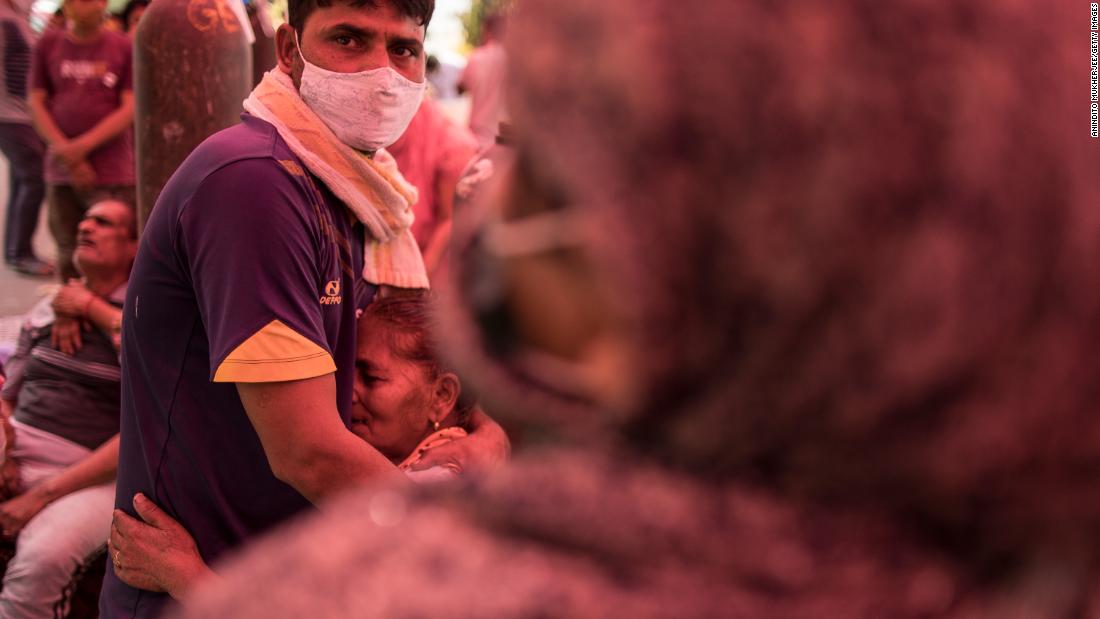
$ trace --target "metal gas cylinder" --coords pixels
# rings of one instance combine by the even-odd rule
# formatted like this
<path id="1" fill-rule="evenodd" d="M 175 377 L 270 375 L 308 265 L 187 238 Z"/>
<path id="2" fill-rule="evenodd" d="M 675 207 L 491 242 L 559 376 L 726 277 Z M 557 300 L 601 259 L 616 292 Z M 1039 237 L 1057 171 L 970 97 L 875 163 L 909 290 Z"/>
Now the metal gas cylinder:
<path id="1" fill-rule="evenodd" d="M 137 172 L 137 199 L 139 230 L 143 227 L 163 186 L 179 165 L 196 146 L 213 133 L 239 122 L 243 101 L 250 92 L 252 83 L 252 50 L 240 21 L 227 3 L 240 0 L 155 0 L 145 12 L 136 33 L 134 54 L 135 112 L 135 133 Z"/>

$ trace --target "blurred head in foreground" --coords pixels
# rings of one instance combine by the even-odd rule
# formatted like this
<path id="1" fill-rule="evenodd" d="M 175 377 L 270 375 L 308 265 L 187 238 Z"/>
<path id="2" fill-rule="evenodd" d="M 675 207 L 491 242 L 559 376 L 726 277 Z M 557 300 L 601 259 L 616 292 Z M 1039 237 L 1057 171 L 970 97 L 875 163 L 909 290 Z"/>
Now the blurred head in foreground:
<path id="1" fill-rule="evenodd" d="M 486 355 L 472 364 L 492 378 L 514 378 L 532 357 L 570 364 L 581 386 L 571 399 L 615 411 L 609 439 L 704 477 L 754 479 L 779 490 L 836 498 L 862 496 L 891 507 L 952 502 L 1013 503 L 1022 513 L 1060 509 L 1039 496 L 1087 490 L 1093 481 L 1066 473 L 1086 463 L 1100 466 L 1100 419 L 1092 411 L 1100 294 L 1091 283 L 1100 273 L 1100 214 L 1092 200 L 1099 158 L 1063 79 L 1068 69 L 1064 21 L 1026 3 L 983 2 L 960 8 L 913 0 L 876 7 L 854 0 L 826 7 L 800 1 L 777 8 L 751 2 L 686 7 L 674 2 L 531 2 L 516 18 L 511 77 L 518 143 L 514 179 L 502 192 L 500 214 L 476 240 L 464 282 Z M 546 407 L 537 389 L 507 384 L 486 391 L 519 403 L 498 408 L 524 419 L 546 415 L 565 425 L 588 423 L 566 399 Z M 478 296 L 477 277 L 498 280 L 494 294 Z"/>
<path id="2" fill-rule="evenodd" d="M 1092 595 L 1100 527 L 1100 417 L 1093 412 L 1100 369 L 1100 217 L 1095 197 L 1099 149 L 1089 141 L 1077 83 L 1085 76 L 1071 17 L 1035 3 L 986 0 L 959 6 L 924 1 L 815 3 L 525 0 L 509 25 L 515 152 L 483 199 L 492 205 L 465 234 L 444 320 L 457 364 L 480 388 L 487 410 L 521 424 L 540 424 L 577 451 L 538 454 L 471 494 L 404 499 L 400 532 L 367 529 L 346 560 L 378 563 L 346 578 L 368 580 L 389 565 L 390 577 L 371 591 L 374 607 L 334 592 L 348 608 L 403 608 L 401 568 L 445 564 L 417 609 L 440 609 L 431 600 L 476 589 L 466 608 L 480 616 L 517 616 L 540 607 L 546 615 L 714 616 L 1008 616 L 1063 616 L 1100 610 Z M 289 554 L 308 552 L 330 520 L 291 537 Z M 469 585 L 506 574 L 509 586 L 490 593 Z M 366 493 L 348 502 L 362 510 L 379 496 Z M 433 523 L 446 523 L 447 537 L 428 532 Z"/>

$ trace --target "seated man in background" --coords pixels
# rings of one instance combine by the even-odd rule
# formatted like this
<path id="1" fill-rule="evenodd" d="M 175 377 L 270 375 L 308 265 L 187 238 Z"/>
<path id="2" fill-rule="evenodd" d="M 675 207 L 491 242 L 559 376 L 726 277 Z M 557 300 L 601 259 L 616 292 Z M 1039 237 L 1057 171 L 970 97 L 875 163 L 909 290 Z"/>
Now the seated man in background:
<path id="1" fill-rule="evenodd" d="M 431 306 L 427 295 L 389 297 L 372 302 L 358 324 L 356 380 L 350 430 L 377 449 L 414 482 L 429 482 L 448 479 L 463 472 L 460 466 L 450 463 L 416 471 L 411 469 L 427 451 L 467 436 L 471 416 L 481 414 L 471 393 L 463 389 L 457 374 L 440 360 L 431 327 Z M 212 573 L 198 552 L 193 538 L 178 522 L 140 493 L 134 500 L 135 509 L 144 523 L 116 509 L 110 540 L 110 554 L 119 578 L 133 587 L 165 592 L 177 600 Z"/>
<path id="2" fill-rule="evenodd" d="M 56 609 L 66 609 L 75 573 L 102 549 L 108 535 L 118 453 L 120 374 L 118 351 L 122 299 L 137 246 L 134 211 L 127 204 L 107 200 L 93 205 L 79 225 L 74 259 L 85 280 L 69 282 L 54 298 L 44 300 L 30 312 L 20 334 L 18 348 L 5 367 L 8 380 L 0 393 L 3 422 L 2 494 L 6 501 L 0 504 L 0 534 L 17 542 L 16 553 L 7 566 L 0 595 L 0 616 L 7 618 L 54 617 Z M 73 355 L 63 353 L 52 329 L 57 315 L 68 316 L 85 324 Z"/>

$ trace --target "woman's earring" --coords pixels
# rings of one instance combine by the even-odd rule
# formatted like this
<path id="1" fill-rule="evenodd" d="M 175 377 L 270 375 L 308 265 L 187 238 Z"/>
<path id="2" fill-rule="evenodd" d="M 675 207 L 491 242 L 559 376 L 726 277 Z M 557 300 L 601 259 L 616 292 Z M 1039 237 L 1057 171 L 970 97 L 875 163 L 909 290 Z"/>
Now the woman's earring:
<path id="1" fill-rule="evenodd" d="M 434 431 L 439 431 L 440 427 L 440 423 L 439 421 L 435 421 L 433 424 L 433 427 Z"/>

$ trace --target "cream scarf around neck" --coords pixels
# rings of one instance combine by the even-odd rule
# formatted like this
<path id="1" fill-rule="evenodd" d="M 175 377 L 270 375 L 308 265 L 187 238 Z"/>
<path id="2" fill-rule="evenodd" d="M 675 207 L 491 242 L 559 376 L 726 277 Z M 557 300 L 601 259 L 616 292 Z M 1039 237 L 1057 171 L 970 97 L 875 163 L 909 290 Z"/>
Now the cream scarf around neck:
<path id="1" fill-rule="evenodd" d="M 363 279 L 373 284 L 409 288 L 429 288 L 428 278 L 418 246 L 412 234 L 413 206 L 417 199 L 417 190 L 402 177 L 392 156 L 383 150 L 377 151 L 372 159 L 343 144 L 302 100 L 289 75 L 276 68 L 265 74 L 263 79 L 244 102 L 244 110 L 273 125 L 292 151 L 305 163 L 306 167 L 330 189 L 364 225 L 369 233 L 365 246 Z"/>

